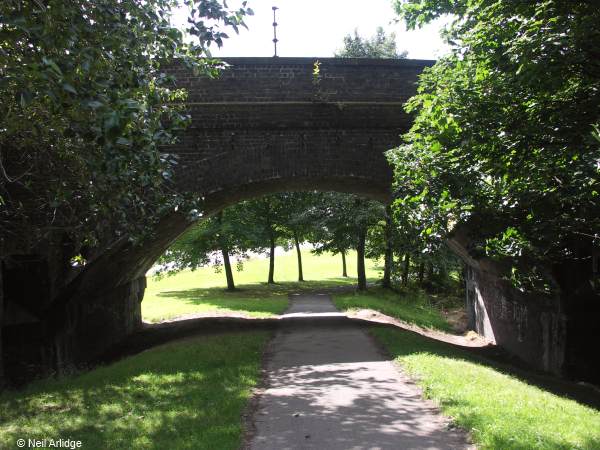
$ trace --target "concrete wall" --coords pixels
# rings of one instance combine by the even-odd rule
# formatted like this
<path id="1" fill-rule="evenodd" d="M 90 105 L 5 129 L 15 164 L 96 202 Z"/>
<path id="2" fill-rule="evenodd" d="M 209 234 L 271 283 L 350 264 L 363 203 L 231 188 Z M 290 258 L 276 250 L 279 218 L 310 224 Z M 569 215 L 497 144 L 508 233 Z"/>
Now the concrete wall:
<path id="1" fill-rule="evenodd" d="M 447 244 L 463 259 L 469 268 L 467 272 L 466 300 L 467 312 L 471 328 L 516 356 L 532 367 L 573 379 L 600 384 L 600 358 L 597 351 L 597 344 L 600 339 L 600 328 L 596 325 L 600 314 L 600 277 L 599 264 L 594 265 L 596 261 L 600 262 L 600 251 L 590 248 L 589 243 L 584 241 L 579 249 L 574 245 L 573 250 L 578 257 L 546 269 L 546 274 L 554 284 L 552 295 L 536 294 L 526 294 L 512 287 L 507 280 L 510 273 L 510 266 L 488 258 L 473 257 L 469 235 L 468 224 L 456 228 Z"/>
<path id="2" fill-rule="evenodd" d="M 533 367 L 559 375 L 563 374 L 563 367 L 566 337 L 566 320 L 560 309 L 556 300 L 537 297 L 526 298 L 497 276 L 469 266 L 467 272 L 466 284 L 468 316 L 472 319 L 471 327 L 491 342 L 497 344 Z"/>

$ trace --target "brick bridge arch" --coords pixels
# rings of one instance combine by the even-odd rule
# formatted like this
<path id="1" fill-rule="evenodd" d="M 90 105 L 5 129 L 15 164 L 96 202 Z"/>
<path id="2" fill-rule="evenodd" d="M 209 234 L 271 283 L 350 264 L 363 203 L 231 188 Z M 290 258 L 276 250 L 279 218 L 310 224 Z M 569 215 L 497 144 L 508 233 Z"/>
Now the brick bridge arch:
<path id="1" fill-rule="evenodd" d="M 169 70 L 189 92 L 188 105 L 193 121 L 179 143 L 169 151 L 179 157 L 175 180 L 181 190 L 204 193 L 212 204 L 229 203 L 253 195 L 281 190 L 306 189 L 324 189 L 363 194 L 384 201 L 390 196 L 391 172 L 383 153 L 399 144 L 401 134 L 410 127 L 410 119 L 403 109 L 403 105 L 414 93 L 418 74 L 433 61 L 408 60 L 322 59 L 308 58 L 233 58 L 225 60 L 231 67 L 215 80 L 194 76 L 182 66 Z M 319 68 L 319 75 L 313 74 L 316 62 Z"/>
<path id="2" fill-rule="evenodd" d="M 297 190 L 330 190 L 360 194 L 386 203 L 390 199 L 391 171 L 383 152 L 400 144 L 400 135 L 411 126 L 411 118 L 403 111 L 403 104 L 415 93 L 418 76 L 432 61 L 400 60 L 286 58 L 226 58 L 230 67 L 217 79 L 195 76 L 181 65 L 166 68 L 189 93 L 187 104 L 193 123 L 168 151 L 176 155 L 178 163 L 173 180 L 176 189 L 205 196 L 207 215 L 238 201 L 268 193 Z M 6 373 L 18 377 L 29 367 L 35 367 L 36 374 L 92 359 L 141 327 L 141 302 L 146 284 L 145 273 L 160 255 L 190 224 L 183 215 L 175 213 L 162 219 L 156 230 L 156 238 L 142 247 L 133 247 L 124 240 L 115 243 L 89 262 L 85 269 L 70 282 L 53 277 L 53 260 L 48 255 L 41 267 L 40 285 L 34 296 L 43 299 L 33 306 L 28 298 L 32 292 L 19 295 L 17 290 L 6 289 L 4 317 L 0 314 L 4 345 L 0 349 L 0 380 L 3 360 Z M 493 266 L 470 258 L 468 232 L 456 234 L 449 244 L 469 264 L 468 297 L 477 330 L 491 337 L 537 367 L 558 372 L 562 370 L 564 355 L 563 317 L 557 305 L 531 302 L 516 295 L 500 282 Z M 15 264 L 14 273 L 31 271 L 31 266 Z M 319 68 L 318 76 L 313 73 L 316 61 Z"/>
<path id="3" fill-rule="evenodd" d="M 359 194 L 385 202 L 390 199 L 391 172 L 384 155 L 385 151 L 399 144 L 401 134 L 409 128 L 411 120 L 403 111 L 404 102 L 415 93 L 418 75 L 434 61 L 312 58 L 229 58 L 224 61 L 230 66 L 216 79 L 198 76 L 180 65 L 167 66 L 164 71 L 175 76 L 177 86 L 187 90 L 186 106 L 193 123 L 180 135 L 178 143 L 164 150 L 178 158 L 173 180 L 175 189 L 204 196 L 207 215 L 236 202 L 268 193 L 297 190 L 330 190 Z M 140 247 L 133 247 L 124 240 L 115 243 L 90 260 L 82 272 L 69 282 L 54 276 L 56 263 L 48 254 L 32 263 L 19 260 L 5 270 L 5 306 L 2 321 L 3 345 L 0 349 L 0 379 L 3 365 L 9 377 L 18 376 L 32 366 L 36 373 L 53 370 L 94 358 L 141 326 L 141 302 L 146 284 L 145 273 L 162 253 L 190 224 L 182 214 L 174 213 L 160 220 L 153 240 Z M 40 271 L 41 285 L 20 293 L 16 284 L 20 272 L 25 275 L 32 270 Z M 33 305 L 32 297 L 43 299 Z M 319 73 L 313 74 L 318 61 Z"/>
<path id="4" fill-rule="evenodd" d="M 189 94 L 185 103 L 193 121 L 176 143 L 165 150 L 176 156 L 177 163 L 172 181 L 178 191 L 198 193 L 205 198 L 205 214 L 209 215 L 234 203 L 266 194 L 287 191 L 319 190 L 359 194 L 385 203 L 390 201 L 392 172 L 384 153 L 401 143 L 401 134 L 409 129 L 413 120 L 404 112 L 404 104 L 415 92 L 419 74 L 435 61 L 402 59 L 398 60 L 321 58 L 225 58 L 228 68 L 216 79 L 195 75 L 185 67 L 173 66 L 166 69 Z M 122 265 L 134 269 L 126 271 L 128 278 L 142 277 L 168 245 L 190 225 L 179 215 L 164 218 L 157 231 L 157 238 L 141 251 L 128 250 Z M 128 282 L 104 268 L 104 286 L 112 285 L 115 278 L 120 286 Z M 314 75 L 315 63 L 319 68 L 319 75 Z"/>

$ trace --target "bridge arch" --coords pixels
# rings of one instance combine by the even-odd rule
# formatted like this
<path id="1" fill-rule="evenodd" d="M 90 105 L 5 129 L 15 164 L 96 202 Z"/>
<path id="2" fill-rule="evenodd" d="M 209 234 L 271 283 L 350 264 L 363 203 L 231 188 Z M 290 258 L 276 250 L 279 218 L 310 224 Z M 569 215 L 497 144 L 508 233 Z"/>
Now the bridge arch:
<path id="1" fill-rule="evenodd" d="M 384 202 L 389 202 L 392 173 L 384 155 L 385 151 L 400 144 L 400 136 L 411 126 L 411 119 L 403 110 L 404 103 L 415 93 L 418 75 L 434 61 L 403 60 L 285 58 L 228 58 L 229 68 L 217 79 L 196 76 L 184 67 L 176 65 L 165 68 L 189 94 L 187 104 L 193 121 L 175 145 L 166 150 L 178 159 L 173 181 L 175 189 L 205 197 L 205 214 L 209 215 L 236 202 L 269 193 L 298 190 L 325 190 L 359 194 Z M 35 314 L 29 314 L 16 297 L 4 311 L 3 324 L 4 345 L 0 357 L 8 374 L 18 376 L 32 366 L 37 374 L 92 360 L 141 326 L 141 303 L 145 287 L 145 274 L 160 255 L 191 224 L 182 213 L 173 213 L 160 219 L 153 241 L 137 247 L 123 239 L 114 243 L 92 259 L 77 277 L 55 290 L 41 283 L 40 292 L 51 296 Z M 496 340 L 536 367 L 557 372 L 562 371 L 564 355 L 564 316 L 556 302 L 548 305 L 517 296 L 502 282 L 492 263 L 470 258 L 468 229 L 463 228 L 450 240 L 450 245 L 471 267 L 468 289 L 469 300 L 480 313 L 481 333 L 489 332 Z M 52 266 L 51 256 L 47 256 L 47 265 Z"/>
<path id="2" fill-rule="evenodd" d="M 277 189 L 313 189 L 324 188 L 365 194 L 383 199 L 390 196 L 391 172 L 383 152 L 400 144 L 400 136 L 411 126 L 411 119 L 403 110 L 404 103 L 415 93 L 418 76 L 432 61 L 411 60 L 283 58 L 232 58 L 224 60 L 229 66 L 218 79 L 196 77 L 180 65 L 167 69 L 189 93 L 188 105 L 193 121 L 176 145 L 168 150 L 179 159 L 174 181 L 180 190 L 198 192 L 213 198 L 241 197 L 247 188 L 257 192 Z M 314 72 L 316 63 L 319 67 L 318 76 Z"/>
<path id="3" fill-rule="evenodd" d="M 189 92 L 186 106 L 191 115 L 191 125 L 182 133 L 177 144 L 164 149 L 178 159 L 173 180 L 175 190 L 204 196 L 207 216 L 238 201 L 269 193 L 297 190 L 329 190 L 359 194 L 385 202 L 390 198 L 391 172 L 383 152 L 400 144 L 400 136 L 412 123 L 402 106 L 415 92 L 418 75 L 434 61 L 307 58 L 230 58 L 225 60 L 229 67 L 216 79 L 196 75 L 181 65 L 165 66 L 165 72 L 175 76 L 177 85 Z M 42 283 L 39 292 L 51 297 L 35 311 L 29 311 L 25 299 L 9 298 L 10 305 L 3 318 L 4 360 L 7 374 L 18 376 L 33 366 L 37 374 L 88 361 L 96 357 L 141 326 L 141 303 L 145 287 L 145 274 L 160 255 L 190 224 L 183 214 L 174 213 L 162 218 L 155 230 L 155 238 L 142 246 L 133 246 L 124 239 L 116 242 L 91 259 L 81 273 L 64 285 L 52 290 Z M 48 266 L 53 263 L 48 255 Z"/>

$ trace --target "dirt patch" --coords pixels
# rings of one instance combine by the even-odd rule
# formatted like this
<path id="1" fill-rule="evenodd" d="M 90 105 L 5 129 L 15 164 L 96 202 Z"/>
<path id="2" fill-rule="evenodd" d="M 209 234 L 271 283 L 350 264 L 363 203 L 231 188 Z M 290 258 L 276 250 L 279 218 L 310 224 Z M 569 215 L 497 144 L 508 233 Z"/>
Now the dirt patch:
<path id="1" fill-rule="evenodd" d="M 418 326 L 395 318 L 374 310 L 368 309 L 362 309 L 360 310 L 352 310 L 347 312 L 348 317 L 364 320 L 377 323 L 390 324 L 406 330 L 412 331 L 424 336 L 441 341 L 465 347 L 485 347 L 491 344 L 482 337 L 473 332 L 469 332 L 462 335 L 446 333 L 438 330 L 423 328 Z"/>
<path id="2" fill-rule="evenodd" d="M 454 333 L 459 334 L 465 334 L 468 330 L 468 317 L 466 312 L 464 308 L 457 308 L 441 312 L 445 319 L 450 325 Z"/>

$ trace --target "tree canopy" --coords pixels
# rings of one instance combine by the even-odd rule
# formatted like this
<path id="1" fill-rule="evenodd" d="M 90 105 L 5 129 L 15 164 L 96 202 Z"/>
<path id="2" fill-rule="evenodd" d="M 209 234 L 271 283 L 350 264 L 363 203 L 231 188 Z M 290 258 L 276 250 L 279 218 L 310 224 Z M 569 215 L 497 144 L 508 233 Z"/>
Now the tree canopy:
<path id="1" fill-rule="evenodd" d="M 334 54 L 335 57 L 360 58 L 406 58 L 407 51 L 399 52 L 397 48 L 395 33 L 386 34 L 385 30 L 381 27 L 378 27 L 375 35 L 369 38 L 362 37 L 358 34 L 358 30 L 355 29 L 353 35 L 349 34 L 344 37 L 343 42 L 343 47 Z"/>
<path id="2" fill-rule="evenodd" d="M 553 284 L 550 268 L 566 260 L 591 257 L 591 247 L 599 244 L 600 212 L 600 154 L 592 133 L 600 121 L 600 55 L 596 44 L 600 39 L 600 10 L 593 2 L 549 0 L 538 2 L 475 0 L 396 1 L 396 8 L 409 27 L 421 26 L 442 14 L 454 14 L 455 20 L 443 34 L 454 50 L 421 75 L 418 94 L 409 101 L 407 111 L 415 115 L 414 125 L 405 138 L 405 144 L 389 154 L 395 170 L 396 207 L 408 211 L 414 223 L 419 223 L 422 236 L 441 238 L 467 222 L 475 253 L 510 261 L 514 285 L 524 290 L 551 291 Z"/>
<path id="3" fill-rule="evenodd" d="M 162 150 L 163 145 L 172 143 L 177 132 L 190 121 L 182 106 L 186 91 L 174 89 L 173 80 L 164 70 L 175 59 L 198 71 L 214 76 L 220 64 L 208 57 L 211 44 L 221 45 L 226 36 L 225 29 L 242 27 L 244 16 L 252 12 L 244 4 L 238 9 L 230 10 L 216 0 L 137 0 L 122 2 L 104 0 L 34 1 L 7 0 L 0 3 L 0 162 L 0 247 L 17 247 L 24 251 L 50 239 L 59 240 L 72 256 L 83 248 L 126 235 L 133 239 L 144 235 L 165 211 L 179 208 L 198 212 L 201 206 L 197 198 L 184 198 L 169 185 L 174 158 Z M 171 12 L 178 6 L 187 6 L 189 15 L 186 33 L 196 38 L 194 43 L 187 43 L 183 33 L 170 23 Z"/>

